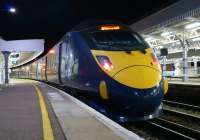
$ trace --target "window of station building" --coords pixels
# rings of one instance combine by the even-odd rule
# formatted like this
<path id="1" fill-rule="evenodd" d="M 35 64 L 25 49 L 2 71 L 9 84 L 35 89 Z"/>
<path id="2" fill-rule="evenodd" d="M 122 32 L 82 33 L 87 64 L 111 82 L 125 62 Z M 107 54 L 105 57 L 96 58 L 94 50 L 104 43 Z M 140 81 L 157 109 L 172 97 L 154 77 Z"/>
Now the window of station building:
<path id="1" fill-rule="evenodd" d="M 166 67 L 166 71 L 174 71 L 175 69 L 175 68 L 174 64 L 167 64 Z"/>
<path id="2" fill-rule="evenodd" d="M 200 67 L 200 61 L 197 62 L 197 67 Z"/>
<path id="3" fill-rule="evenodd" d="M 188 62 L 188 66 L 189 68 L 193 68 L 194 66 L 194 62 Z"/>
<path id="4" fill-rule="evenodd" d="M 191 67 L 194 67 L 194 62 L 191 62 Z"/>

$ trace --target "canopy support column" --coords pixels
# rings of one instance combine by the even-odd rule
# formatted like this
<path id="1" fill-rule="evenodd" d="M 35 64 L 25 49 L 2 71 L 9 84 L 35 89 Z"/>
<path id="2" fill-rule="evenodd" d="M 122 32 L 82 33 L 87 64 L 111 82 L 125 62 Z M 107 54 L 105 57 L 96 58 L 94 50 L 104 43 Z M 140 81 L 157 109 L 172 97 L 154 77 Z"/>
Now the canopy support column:
<path id="1" fill-rule="evenodd" d="M 9 56 L 11 52 L 7 51 L 2 51 L 3 56 L 4 54 L 5 67 L 4 65 L 5 69 L 5 84 L 8 84 L 9 82 L 9 70 L 8 66 Z"/>

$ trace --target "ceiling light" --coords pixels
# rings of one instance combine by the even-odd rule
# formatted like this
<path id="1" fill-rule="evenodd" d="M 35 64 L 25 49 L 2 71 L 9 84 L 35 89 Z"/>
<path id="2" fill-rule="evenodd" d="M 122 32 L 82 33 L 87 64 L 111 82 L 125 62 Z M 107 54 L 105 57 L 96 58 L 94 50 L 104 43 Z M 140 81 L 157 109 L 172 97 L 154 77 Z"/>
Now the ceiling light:
<path id="1" fill-rule="evenodd" d="M 195 37 L 197 38 L 193 38 L 192 41 L 199 41 L 200 39 L 200 37 Z"/>
<path id="2" fill-rule="evenodd" d="M 147 42 L 152 40 L 152 38 L 151 37 L 147 37 L 146 39 L 145 37 L 145 41 L 147 41 Z"/>
<path id="3" fill-rule="evenodd" d="M 189 24 L 185 26 L 185 29 L 192 29 L 200 26 L 200 22 L 195 22 L 190 24 Z"/>
<path id="4" fill-rule="evenodd" d="M 172 31 L 168 32 L 170 31 L 166 31 L 162 33 L 161 32 L 161 36 L 166 37 L 164 36 L 168 36 L 174 33 Z"/>

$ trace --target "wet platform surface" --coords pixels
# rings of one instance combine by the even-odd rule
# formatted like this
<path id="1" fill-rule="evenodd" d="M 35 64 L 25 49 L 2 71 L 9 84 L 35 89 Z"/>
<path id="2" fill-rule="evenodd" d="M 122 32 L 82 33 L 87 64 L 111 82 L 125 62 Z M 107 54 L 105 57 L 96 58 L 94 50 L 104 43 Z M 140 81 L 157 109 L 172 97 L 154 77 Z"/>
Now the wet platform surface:
<path id="1" fill-rule="evenodd" d="M 86 105 L 82 103 L 78 100 L 63 92 L 47 85 L 43 83 L 35 82 L 28 80 L 14 80 L 10 85 L 4 86 L 0 92 L 0 140 L 55 140 L 98 140 L 120 140 L 124 139 L 129 140 L 137 140 L 142 139 L 135 134 L 127 130 L 94 110 Z M 44 98 L 45 103 L 47 111 L 46 115 L 44 111 L 45 106 L 42 106 L 41 99 L 39 95 L 41 93 Z M 50 123 L 48 126 L 48 118 Z M 52 131 L 48 130 L 52 129 Z"/>

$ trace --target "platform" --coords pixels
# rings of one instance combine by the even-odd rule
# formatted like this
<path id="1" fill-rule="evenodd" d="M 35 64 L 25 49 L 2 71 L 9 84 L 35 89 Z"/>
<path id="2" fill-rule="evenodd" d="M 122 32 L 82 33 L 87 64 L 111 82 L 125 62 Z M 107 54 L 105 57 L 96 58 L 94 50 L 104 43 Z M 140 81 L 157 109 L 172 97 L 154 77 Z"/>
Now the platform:
<path id="1" fill-rule="evenodd" d="M 200 78 L 190 78 L 187 82 L 183 82 L 181 78 L 167 78 L 169 82 L 169 84 L 173 84 L 186 85 L 197 85 L 198 86 L 199 85 L 200 87 Z"/>
<path id="2" fill-rule="evenodd" d="M 141 140 L 142 138 L 124 128 L 88 106 L 64 92 L 49 86 L 43 83 L 38 82 L 34 82 L 30 80 L 14 80 L 8 85 L 3 87 L 0 93 L 0 139 L 5 140 L 66 140 L 118 140 Z"/>

